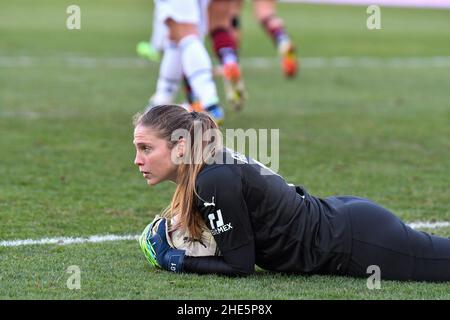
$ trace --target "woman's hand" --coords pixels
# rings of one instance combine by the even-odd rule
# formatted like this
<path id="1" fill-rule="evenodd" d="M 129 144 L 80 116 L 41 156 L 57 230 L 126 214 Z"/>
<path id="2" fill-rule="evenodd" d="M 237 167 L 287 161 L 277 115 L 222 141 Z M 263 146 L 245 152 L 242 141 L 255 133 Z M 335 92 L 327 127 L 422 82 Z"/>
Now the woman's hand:
<path id="1" fill-rule="evenodd" d="M 151 264 L 155 265 L 154 261 L 156 258 L 156 265 L 168 271 L 177 272 L 183 272 L 183 265 L 185 254 L 185 250 L 181 250 L 172 248 L 169 244 L 167 240 L 166 225 L 166 219 L 162 218 L 157 228 L 156 232 L 152 234 L 152 226 L 147 230 L 146 241 L 146 250 L 142 250 Z"/>

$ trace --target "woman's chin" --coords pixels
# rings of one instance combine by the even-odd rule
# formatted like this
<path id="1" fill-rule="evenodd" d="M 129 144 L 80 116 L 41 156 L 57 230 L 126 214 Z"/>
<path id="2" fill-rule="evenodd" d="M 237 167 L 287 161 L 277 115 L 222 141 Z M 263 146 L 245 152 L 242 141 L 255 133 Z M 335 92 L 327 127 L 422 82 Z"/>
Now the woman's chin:
<path id="1" fill-rule="evenodd" d="M 150 179 L 146 179 L 148 185 L 152 186 L 158 184 L 159 182 L 159 181 L 153 178 L 148 178 Z"/>

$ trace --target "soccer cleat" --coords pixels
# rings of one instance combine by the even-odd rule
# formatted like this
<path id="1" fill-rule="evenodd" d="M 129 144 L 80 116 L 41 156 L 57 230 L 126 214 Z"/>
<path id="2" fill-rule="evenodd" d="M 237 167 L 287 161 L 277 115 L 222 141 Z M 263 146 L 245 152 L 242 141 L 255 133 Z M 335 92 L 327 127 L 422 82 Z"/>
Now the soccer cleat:
<path id="1" fill-rule="evenodd" d="M 224 112 L 223 108 L 219 105 L 218 104 L 214 104 L 206 108 L 203 108 L 199 101 L 196 101 L 190 104 L 188 103 L 182 105 L 187 111 L 191 112 L 195 111 L 196 112 L 203 112 L 208 114 L 217 124 L 217 125 L 221 125 L 223 123 L 224 117 Z"/>
<path id="2" fill-rule="evenodd" d="M 231 82 L 235 83 L 239 81 L 241 77 L 241 73 L 238 64 L 234 62 L 230 63 L 228 63 L 223 66 L 223 70 L 222 70 L 224 78 Z"/>
<path id="3" fill-rule="evenodd" d="M 144 113 L 146 113 L 151 109 L 156 106 L 153 100 L 151 99 L 153 98 L 150 98 L 144 108 Z"/>
<path id="4" fill-rule="evenodd" d="M 143 112 L 147 112 L 150 109 L 154 107 L 160 105 L 164 105 L 171 104 L 173 103 L 173 99 L 169 94 L 168 96 L 155 93 L 149 99 L 145 107 L 145 111 Z"/>
<path id="5" fill-rule="evenodd" d="M 209 115 L 217 124 L 219 127 L 222 123 L 223 125 L 224 118 L 225 116 L 223 108 L 219 105 L 217 104 L 215 104 L 205 108 L 204 111 L 209 114 Z"/>
<path id="6" fill-rule="evenodd" d="M 199 112 L 203 112 L 205 111 L 201 105 L 199 101 L 193 101 L 189 106 L 189 110 L 190 112 L 194 111 Z"/>
<path id="7" fill-rule="evenodd" d="M 160 61 L 161 57 L 160 53 L 147 41 L 142 41 L 138 43 L 136 47 L 136 51 L 138 55 L 151 61 L 157 63 Z"/>
<path id="8" fill-rule="evenodd" d="M 148 101 L 144 108 L 144 113 L 145 113 L 154 107 L 163 103 L 158 103 L 157 99 L 156 94 L 155 94 L 151 96 Z"/>
<path id="9" fill-rule="evenodd" d="M 246 99 L 246 95 L 244 83 L 242 79 L 241 72 L 238 64 L 234 62 L 223 65 L 222 72 L 224 80 L 224 84 L 226 97 L 228 101 L 232 106 L 234 110 L 239 111 L 243 106 L 244 100 Z"/>
<path id="10" fill-rule="evenodd" d="M 286 40 L 286 41 L 281 42 L 278 48 L 279 53 L 281 57 L 282 69 L 286 77 L 291 78 L 295 77 L 297 73 L 298 69 L 298 63 L 296 55 L 295 48 L 293 44 L 290 40 Z"/>

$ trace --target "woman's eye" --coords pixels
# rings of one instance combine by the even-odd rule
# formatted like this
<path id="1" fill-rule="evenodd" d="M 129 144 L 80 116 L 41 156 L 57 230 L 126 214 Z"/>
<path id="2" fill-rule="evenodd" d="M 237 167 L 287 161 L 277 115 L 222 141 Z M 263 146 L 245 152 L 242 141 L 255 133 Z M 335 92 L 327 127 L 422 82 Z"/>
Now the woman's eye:
<path id="1" fill-rule="evenodd" d="M 151 152 L 152 151 L 152 147 L 145 147 L 143 148 L 145 153 Z"/>

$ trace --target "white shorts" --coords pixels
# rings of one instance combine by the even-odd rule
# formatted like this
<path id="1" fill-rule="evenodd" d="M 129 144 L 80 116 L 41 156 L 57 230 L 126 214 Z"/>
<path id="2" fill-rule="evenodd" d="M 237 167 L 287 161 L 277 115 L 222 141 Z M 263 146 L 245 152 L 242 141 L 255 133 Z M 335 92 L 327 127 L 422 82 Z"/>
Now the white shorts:
<path id="1" fill-rule="evenodd" d="M 159 21 L 156 23 L 165 23 L 169 18 L 179 23 L 188 23 L 197 25 L 200 35 L 203 36 L 206 34 L 208 25 L 208 13 L 207 11 L 210 0 L 154 0 L 155 4 L 156 18 Z"/>

